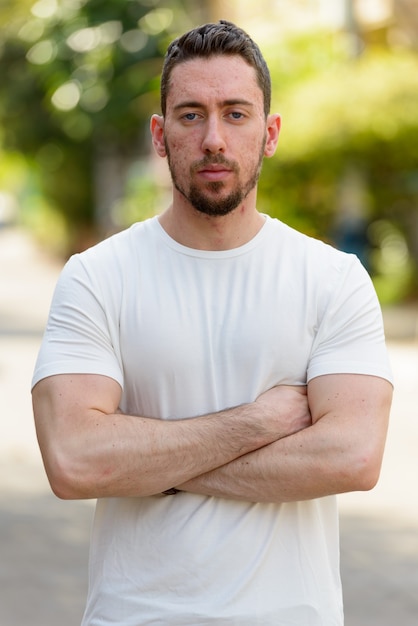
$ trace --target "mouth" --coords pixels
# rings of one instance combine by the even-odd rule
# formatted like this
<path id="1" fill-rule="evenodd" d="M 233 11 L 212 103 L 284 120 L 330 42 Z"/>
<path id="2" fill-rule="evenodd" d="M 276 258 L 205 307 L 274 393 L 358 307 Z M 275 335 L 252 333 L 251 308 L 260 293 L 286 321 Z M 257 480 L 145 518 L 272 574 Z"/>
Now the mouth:
<path id="1" fill-rule="evenodd" d="M 227 178 L 231 174 L 233 170 L 229 168 L 222 164 L 207 164 L 197 170 L 197 175 L 201 178 L 207 181 L 221 181 Z"/>
<path id="2" fill-rule="evenodd" d="M 224 180 L 231 174 L 231 170 L 229 170 L 224 167 L 218 167 L 214 168 L 210 167 L 204 167 L 206 168 L 197 171 L 198 177 L 208 181 L 215 181 Z"/>

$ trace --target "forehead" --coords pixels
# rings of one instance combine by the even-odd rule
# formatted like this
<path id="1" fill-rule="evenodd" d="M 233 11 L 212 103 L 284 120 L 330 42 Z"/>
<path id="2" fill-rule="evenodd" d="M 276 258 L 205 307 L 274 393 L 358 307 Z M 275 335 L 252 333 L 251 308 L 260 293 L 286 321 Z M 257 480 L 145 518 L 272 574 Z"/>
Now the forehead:
<path id="1" fill-rule="evenodd" d="M 203 102 L 217 100 L 222 101 L 245 98 L 255 104 L 259 101 L 262 107 L 263 101 L 263 93 L 257 82 L 256 70 L 238 55 L 218 55 L 207 58 L 197 58 L 183 62 L 173 68 L 170 79 L 170 84 L 167 96 L 167 107 L 175 106 L 182 101 L 190 101 Z"/>

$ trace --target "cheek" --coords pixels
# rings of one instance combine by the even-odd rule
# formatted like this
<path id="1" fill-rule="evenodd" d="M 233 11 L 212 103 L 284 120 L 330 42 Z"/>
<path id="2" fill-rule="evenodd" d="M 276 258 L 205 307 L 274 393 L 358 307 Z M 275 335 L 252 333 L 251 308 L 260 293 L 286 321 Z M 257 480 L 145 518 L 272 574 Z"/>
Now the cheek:
<path id="1" fill-rule="evenodd" d="M 171 134 L 169 138 L 166 137 L 166 146 L 173 157 L 175 156 L 176 161 L 182 158 L 182 154 L 185 150 L 186 143 L 182 138 L 176 135 Z"/>
<path id="2" fill-rule="evenodd" d="M 185 145 L 185 143 L 180 140 L 175 140 L 171 142 L 170 147 L 170 152 L 176 153 L 177 157 L 181 159 L 181 156 L 184 151 Z"/>
<path id="3" fill-rule="evenodd" d="M 176 177 L 182 177 L 190 171 L 190 162 L 187 158 L 188 153 L 181 141 L 177 142 L 175 141 L 170 143 L 169 148 L 169 160 L 170 168 Z"/>
<path id="4" fill-rule="evenodd" d="M 168 142 L 168 147 L 172 163 L 177 168 L 181 167 L 182 168 L 187 167 L 195 157 L 194 142 L 190 141 L 190 136 L 185 137 L 179 136 L 171 136 Z"/>

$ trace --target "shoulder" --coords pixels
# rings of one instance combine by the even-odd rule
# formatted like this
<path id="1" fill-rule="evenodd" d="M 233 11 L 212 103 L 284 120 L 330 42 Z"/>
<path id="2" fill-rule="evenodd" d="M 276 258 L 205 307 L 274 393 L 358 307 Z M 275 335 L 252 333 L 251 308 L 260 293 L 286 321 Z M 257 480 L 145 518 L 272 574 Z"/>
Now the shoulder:
<path id="1" fill-rule="evenodd" d="M 101 276 L 105 276 L 109 273 L 112 275 L 119 272 L 122 272 L 136 264 L 136 260 L 145 253 L 147 247 L 152 245 L 149 240 L 155 230 L 154 218 L 141 222 L 136 223 L 127 229 L 118 233 L 114 234 L 82 252 L 74 255 L 69 259 L 66 265 L 65 271 L 72 273 L 76 272 L 87 275 L 93 276 L 97 273 Z"/>
<path id="2" fill-rule="evenodd" d="M 148 221 L 134 224 L 129 228 L 106 239 L 86 250 L 71 257 L 64 266 L 57 283 L 54 300 L 58 302 L 65 302 L 69 299 L 83 301 L 109 302 L 118 302 L 124 290 L 136 283 L 138 273 L 149 265 L 147 250 L 152 249 L 153 243 L 149 240 L 153 230 L 152 219 Z"/>
<path id="3" fill-rule="evenodd" d="M 337 272 L 335 273 L 344 272 L 354 265 L 361 265 L 357 257 L 337 249 L 331 244 L 303 233 L 275 218 L 267 217 L 268 221 L 269 237 L 268 238 L 269 246 L 277 250 L 283 260 L 287 260 L 295 267 L 302 267 L 307 271 L 317 274 L 323 272 Z"/>
<path id="4" fill-rule="evenodd" d="M 304 234 L 276 220 L 271 220 L 270 233 L 268 246 L 270 251 L 266 262 L 276 264 L 280 269 L 281 275 L 285 276 L 292 289 L 303 295 L 306 307 L 309 302 L 316 310 L 318 325 L 326 312 L 334 308 L 338 310 L 341 303 L 350 303 L 350 312 L 356 307 L 362 308 L 367 301 L 377 311 L 379 307 L 374 287 L 369 274 L 356 256 L 339 250 L 327 243 Z"/>
<path id="5" fill-rule="evenodd" d="M 120 258 L 122 260 L 141 250 L 147 243 L 155 231 L 155 224 L 156 218 L 153 218 L 140 222 L 135 223 L 130 227 L 107 238 L 83 252 L 78 256 L 83 263 L 94 263 L 97 259 L 101 262 L 108 260 L 113 261 Z"/>

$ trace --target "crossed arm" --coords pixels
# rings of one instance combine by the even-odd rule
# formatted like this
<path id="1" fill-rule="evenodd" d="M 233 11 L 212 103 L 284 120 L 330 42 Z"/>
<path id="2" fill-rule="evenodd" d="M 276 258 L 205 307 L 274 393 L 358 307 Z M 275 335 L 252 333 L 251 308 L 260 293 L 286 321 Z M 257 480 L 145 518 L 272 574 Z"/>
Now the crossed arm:
<path id="1" fill-rule="evenodd" d="M 390 382 L 371 376 L 338 374 L 318 377 L 309 383 L 308 388 L 279 386 L 263 394 L 254 402 L 220 412 L 188 419 L 164 420 L 121 414 L 118 410 L 122 390 L 114 380 L 97 375 L 56 375 L 40 381 L 33 390 L 33 405 L 38 438 L 46 470 L 53 490 L 60 497 L 69 499 L 153 495 L 175 486 L 185 491 L 249 501 L 280 502 L 307 499 L 354 490 L 371 489 L 379 475 L 385 440 L 392 392 Z"/>
<path id="2" fill-rule="evenodd" d="M 178 487 L 188 491 L 223 497 L 243 499 L 251 501 L 285 502 L 309 499 L 357 490 L 368 490 L 374 487 L 378 479 L 384 450 L 393 388 L 388 382 L 380 378 L 362 375 L 328 375 L 313 379 L 308 386 L 307 400 L 311 411 L 312 422 L 310 426 L 289 436 L 281 438 L 262 449 L 256 450 L 211 472 L 199 476 Z"/>

